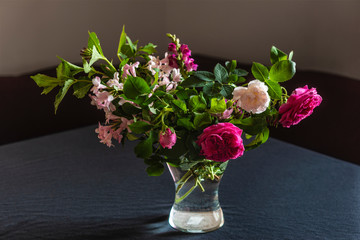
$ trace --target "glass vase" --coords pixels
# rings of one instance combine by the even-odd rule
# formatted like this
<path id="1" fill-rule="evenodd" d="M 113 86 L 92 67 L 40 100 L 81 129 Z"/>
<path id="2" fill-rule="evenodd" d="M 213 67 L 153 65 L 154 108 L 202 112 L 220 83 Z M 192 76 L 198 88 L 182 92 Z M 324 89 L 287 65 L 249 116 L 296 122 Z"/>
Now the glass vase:
<path id="1" fill-rule="evenodd" d="M 211 172 L 204 177 L 196 174 L 196 170 L 192 169 L 185 171 L 178 167 L 175 167 L 168 164 L 168 167 L 175 184 L 175 200 L 170 212 L 169 219 L 169 223 L 173 228 L 183 232 L 196 233 L 203 233 L 213 231 L 223 226 L 224 222 L 223 212 L 220 206 L 218 194 L 218 190 L 222 175 L 211 173 Z"/>

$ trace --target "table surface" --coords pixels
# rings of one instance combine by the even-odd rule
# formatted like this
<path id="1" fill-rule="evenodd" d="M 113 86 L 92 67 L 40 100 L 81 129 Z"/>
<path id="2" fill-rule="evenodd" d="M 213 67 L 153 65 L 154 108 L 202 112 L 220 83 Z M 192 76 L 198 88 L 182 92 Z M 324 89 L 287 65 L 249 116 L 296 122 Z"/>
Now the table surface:
<path id="1" fill-rule="evenodd" d="M 1 146 L 0 151 L 0 239 L 87 239 L 232 239 L 360 239 L 360 167 L 356 165 L 313 152 L 272 138 L 258 149 L 247 152 L 239 159 L 231 160 L 220 185 L 220 201 L 225 217 L 225 225 L 219 230 L 205 234 L 187 234 L 176 231 L 169 226 L 167 220 L 174 196 L 174 185 L 168 171 L 159 177 L 148 177 L 145 171 L 146 166 L 141 159 L 137 159 L 133 152 L 134 142 L 113 148 L 100 144 L 94 131 L 95 125 L 57 134 Z"/>

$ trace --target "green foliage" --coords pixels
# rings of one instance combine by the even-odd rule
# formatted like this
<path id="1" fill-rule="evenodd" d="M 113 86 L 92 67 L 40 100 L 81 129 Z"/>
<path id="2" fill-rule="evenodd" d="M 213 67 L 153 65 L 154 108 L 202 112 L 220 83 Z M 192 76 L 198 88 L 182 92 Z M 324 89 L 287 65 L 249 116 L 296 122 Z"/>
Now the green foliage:
<path id="1" fill-rule="evenodd" d="M 132 130 L 131 131 L 137 134 L 141 134 L 148 131 L 152 128 L 152 125 L 146 122 L 142 121 L 138 121 L 133 123 L 128 127 Z"/>
<path id="2" fill-rule="evenodd" d="M 129 76 L 127 80 L 124 84 L 124 90 L 123 90 L 126 97 L 127 97 L 130 99 L 136 99 L 137 97 L 138 96 L 142 94 L 150 93 L 150 88 L 144 79 L 143 79 L 139 77 L 135 77 Z"/>
<path id="3" fill-rule="evenodd" d="M 282 92 L 281 87 L 278 82 L 268 79 L 269 80 L 265 80 L 265 82 L 268 87 L 268 92 L 270 97 L 277 100 L 280 100 L 282 96 Z"/>
<path id="4" fill-rule="evenodd" d="M 36 83 L 38 86 L 43 88 L 42 94 L 47 94 L 56 87 L 59 86 L 63 85 L 64 81 L 63 80 L 52 77 L 47 76 L 43 74 L 38 74 L 30 77 L 36 82 Z"/>
<path id="5" fill-rule="evenodd" d="M 153 143 L 155 139 L 154 134 L 151 130 L 150 133 L 148 137 L 144 140 L 138 143 L 136 147 L 135 145 L 134 151 L 137 157 L 146 159 L 150 157 L 153 153 Z"/>
<path id="6" fill-rule="evenodd" d="M 269 72 L 266 66 L 263 65 L 259 63 L 253 62 L 251 70 L 254 77 L 257 79 L 261 81 L 266 81 L 269 77 Z"/>
<path id="7" fill-rule="evenodd" d="M 219 63 L 215 65 L 214 72 L 215 80 L 219 82 L 220 83 L 227 83 L 228 78 L 229 76 L 228 72 L 225 67 L 224 67 L 220 64 Z"/>
<path id="8" fill-rule="evenodd" d="M 283 82 L 291 79 L 295 74 L 296 70 L 296 66 L 295 62 L 288 60 L 285 60 L 278 62 L 273 65 L 270 70 L 270 79 L 274 81 L 281 82 Z"/>
<path id="9" fill-rule="evenodd" d="M 209 112 L 215 114 L 219 114 L 223 113 L 226 109 L 227 108 L 226 105 L 225 98 L 220 99 L 214 98 L 212 98 L 211 101 L 211 106 Z"/>
<path id="10" fill-rule="evenodd" d="M 196 113 L 195 111 L 194 115 L 195 115 L 194 121 L 194 125 L 196 129 L 204 128 L 212 123 L 212 118 L 210 114 L 206 112 L 202 113 Z"/>
<path id="11" fill-rule="evenodd" d="M 83 82 L 79 81 L 73 84 L 74 95 L 78 98 L 83 98 L 88 93 L 89 89 L 93 86 L 91 82 L 85 81 Z"/>
<path id="12" fill-rule="evenodd" d="M 56 114 L 59 105 L 62 100 L 71 86 L 73 85 L 75 81 L 71 79 L 69 79 L 65 81 L 63 86 L 61 88 L 57 95 L 56 95 L 54 104 L 55 108 L 55 112 Z"/>
<path id="13" fill-rule="evenodd" d="M 204 112 L 206 110 L 207 106 L 207 104 L 205 99 L 202 94 L 200 95 L 194 95 L 190 97 L 189 102 L 189 107 L 192 112 Z"/>
<path id="14" fill-rule="evenodd" d="M 55 113 L 64 98 L 72 87 L 74 97 L 81 98 L 87 95 L 91 91 L 94 98 L 100 97 L 96 94 L 106 92 L 112 97 L 97 104 L 104 108 L 107 115 L 107 126 L 111 128 L 110 132 L 121 128 L 122 144 L 126 140 L 139 141 L 134 150 L 137 157 L 142 158 L 148 166 L 146 170 L 150 176 L 157 176 L 163 174 L 165 162 L 189 172 L 187 177 L 196 179 L 196 187 L 202 187 L 200 182 L 207 178 L 214 179 L 222 174 L 227 164 L 204 159 L 200 153 L 202 148 L 195 142 L 206 127 L 222 122 L 230 122 L 242 129 L 244 133 L 251 141 L 244 149 L 248 150 L 253 149 L 266 142 L 269 136 L 269 127 L 277 124 L 279 117 L 278 107 L 288 99 L 287 91 L 279 84 L 292 78 L 296 71 L 296 64 L 292 61 L 293 51 L 288 55 L 275 47 L 271 47 L 270 56 L 271 66 L 266 66 L 260 63 L 254 62 L 251 68 L 251 72 L 254 77 L 266 84 L 271 101 L 267 110 L 259 114 L 254 114 L 236 106 L 237 102 L 233 97 L 233 92 L 236 87 L 247 87 L 249 82 L 246 78 L 248 71 L 239 68 L 236 60 L 227 61 L 224 65 L 219 63 L 214 66 L 213 72 L 203 71 L 187 71 L 181 53 L 176 57 L 179 68 L 176 74 L 180 74 L 180 80 L 173 80 L 173 84 L 178 85 L 172 89 L 164 83 L 163 75 L 165 71 L 160 65 L 150 69 L 148 63 L 156 51 L 156 45 L 151 43 L 141 46 L 138 41 L 134 41 L 126 34 L 124 26 L 121 32 L 116 54 L 120 62 L 116 67 L 105 57 L 97 35 L 93 32 L 89 32 L 87 48 L 81 51 L 83 66 L 77 66 L 59 57 L 60 63 L 56 69 L 56 77 L 39 74 L 31 77 L 39 87 L 43 88 L 42 94 L 47 94 L 54 89 L 58 90 L 54 103 Z M 163 148 L 159 142 L 159 136 L 164 133 L 166 129 L 170 129 L 172 133 L 176 133 L 176 143 L 171 149 Z M 180 53 L 180 41 L 174 35 L 168 34 Z M 223 113 L 228 109 L 232 110 L 232 114 L 226 120 Z M 132 70 L 130 75 L 123 76 L 125 67 Z M 175 71 L 167 76 L 170 80 L 174 79 Z M 136 65 L 139 60 L 140 66 Z M 107 101 L 111 102 L 110 106 Z"/>
<path id="15" fill-rule="evenodd" d="M 274 46 L 273 45 L 270 52 L 270 56 L 271 64 L 275 64 L 281 61 L 287 60 L 287 54 L 282 51 Z M 289 60 L 291 60 L 290 58 Z"/>

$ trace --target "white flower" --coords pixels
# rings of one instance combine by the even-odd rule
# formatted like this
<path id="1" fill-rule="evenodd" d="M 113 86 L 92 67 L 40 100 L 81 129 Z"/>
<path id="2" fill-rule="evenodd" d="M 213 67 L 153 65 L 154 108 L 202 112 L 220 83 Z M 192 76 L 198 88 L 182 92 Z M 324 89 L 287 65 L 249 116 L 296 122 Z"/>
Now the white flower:
<path id="1" fill-rule="evenodd" d="M 233 92 L 233 101 L 237 101 L 236 105 L 248 112 L 258 114 L 264 112 L 267 108 L 269 106 L 270 98 L 267 91 L 268 91 L 268 87 L 262 82 L 258 80 L 254 80 L 249 82 L 248 87 L 236 87 Z"/>

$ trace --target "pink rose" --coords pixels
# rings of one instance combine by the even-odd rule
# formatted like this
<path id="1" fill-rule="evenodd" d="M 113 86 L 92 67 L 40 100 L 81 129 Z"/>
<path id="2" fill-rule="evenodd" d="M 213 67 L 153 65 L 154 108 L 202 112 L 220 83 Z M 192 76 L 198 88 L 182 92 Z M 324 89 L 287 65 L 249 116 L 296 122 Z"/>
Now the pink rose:
<path id="1" fill-rule="evenodd" d="M 318 95 L 315 88 L 308 89 L 307 85 L 303 87 L 295 89 L 288 99 L 286 103 L 280 106 L 279 112 L 282 116 L 279 122 L 285 127 L 289 128 L 291 125 L 295 125 L 305 118 L 312 114 L 314 108 L 320 105 L 322 101 L 322 96 Z"/>
<path id="2" fill-rule="evenodd" d="M 200 154 L 204 155 L 207 159 L 216 161 L 221 162 L 225 162 L 231 159 L 235 159 L 243 155 L 244 150 L 243 141 L 241 137 L 242 130 L 230 123 L 219 123 L 208 127 L 204 129 L 202 134 L 198 138 L 196 142 L 201 148 Z"/>
<path id="3" fill-rule="evenodd" d="M 171 131 L 170 128 L 168 128 L 164 131 L 166 132 L 160 132 L 159 135 L 159 142 L 163 148 L 167 148 L 170 149 L 175 145 L 176 141 L 176 133 Z"/>

